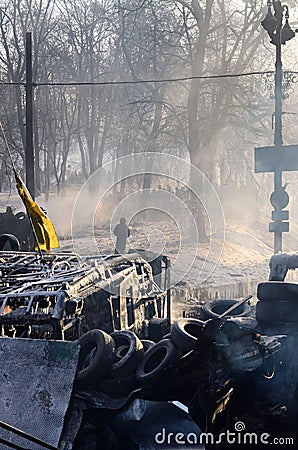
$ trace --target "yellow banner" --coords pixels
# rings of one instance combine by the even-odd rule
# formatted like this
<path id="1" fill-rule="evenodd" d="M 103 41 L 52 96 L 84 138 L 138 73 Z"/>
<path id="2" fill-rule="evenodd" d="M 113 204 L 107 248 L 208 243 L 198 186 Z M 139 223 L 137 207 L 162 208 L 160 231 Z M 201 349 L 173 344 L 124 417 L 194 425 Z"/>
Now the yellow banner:
<path id="1" fill-rule="evenodd" d="M 16 179 L 17 186 L 18 192 L 31 218 L 36 235 L 39 246 L 40 249 L 50 253 L 50 248 L 58 248 L 59 246 L 58 240 L 53 224 L 47 216 L 42 210 L 39 206 L 32 198 L 26 187 L 18 175 L 15 175 Z"/>

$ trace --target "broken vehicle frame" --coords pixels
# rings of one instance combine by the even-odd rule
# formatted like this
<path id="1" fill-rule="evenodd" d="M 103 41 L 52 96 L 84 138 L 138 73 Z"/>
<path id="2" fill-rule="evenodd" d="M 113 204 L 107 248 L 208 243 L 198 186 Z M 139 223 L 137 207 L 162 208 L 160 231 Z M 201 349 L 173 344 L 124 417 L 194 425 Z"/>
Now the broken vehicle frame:
<path id="1" fill-rule="evenodd" d="M 39 255 L 35 253 L 0 252 L 0 324 L 2 336 L 74 340 L 90 329 L 99 328 L 110 333 L 116 329 L 128 329 L 143 337 L 148 337 L 148 322 L 153 318 L 165 319 L 170 325 L 170 289 L 163 290 L 154 280 L 150 264 L 141 258 L 139 254 L 131 254 L 127 257 L 119 256 L 99 257 L 82 257 L 68 253 L 58 253 Z"/>

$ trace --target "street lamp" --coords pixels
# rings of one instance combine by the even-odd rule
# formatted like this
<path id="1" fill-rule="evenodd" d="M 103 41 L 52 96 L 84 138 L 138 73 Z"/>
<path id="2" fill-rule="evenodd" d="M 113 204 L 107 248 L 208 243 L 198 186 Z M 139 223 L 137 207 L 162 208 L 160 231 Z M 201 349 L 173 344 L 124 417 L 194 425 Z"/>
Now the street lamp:
<path id="1" fill-rule="evenodd" d="M 274 145 L 282 145 L 282 93 L 282 70 L 281 49 L 281 45 L 295 37 L 295 33 L 291 28 L 289 24 L 289 9 L 287 5 L 282 5 L 280 0 L 267 0 L 268 11 L 266 17 L 261 23 L 263 27 L 267 32 L 270 37 L 272 44 L 276 46 L 275 79 L 275 126 Z M 273 16 L 271 8 L 272 4 L 274 9 L 274 14 Z"/>
<path id="2" fill-rule="evenodd" d="M 269 231 L 274 232 L 274 253 L 282 252 L 282 233 L 289 231 L 289 222 L 283 222 L 288 220 L 288 211 L 282 211 L 288 205 L 289 197 L 285 189 L 287 187 L 282 185 L 282 170 L 293 170 L 283 166 L 282 161 L 286 151 L 292 152 L 292 148 L 287 149 L 283 146 L 282 129 L 282 110 L 283 88 L 282 89 L 283 76 L 281 54 L 281 45 L 295 37 L 295 33 L 291 28 L 289 24 L 289 9 L 287 5 L 282 5 L 280 0 L 267 0 L 268 12 L 261 24 L 267 32 L 270 37 L 272 44 L 276 46 L 275 77 L 274 91 L 275 105 L 274 138 L 274 147 L 264 148 L 264 152 L 260 148 L 259 155 L 256 154 L 256 161 L 258 166 L 258 156 L 262 157 L 261 153 L 264 154 L 263 162 L 267 165 L 267 171 L 264 167 L 257 171 L 263 172 L 268 171 L 274 172 L 274 191 L 271 195 L 270 200 L 273 207 L 272 218 L 273 222 L 269 223 Z M 272 159 L 276 160 L 268 170 L 268 160 Z M 273 6 L 274 14 L 272 12 L 271 6 Z"/>

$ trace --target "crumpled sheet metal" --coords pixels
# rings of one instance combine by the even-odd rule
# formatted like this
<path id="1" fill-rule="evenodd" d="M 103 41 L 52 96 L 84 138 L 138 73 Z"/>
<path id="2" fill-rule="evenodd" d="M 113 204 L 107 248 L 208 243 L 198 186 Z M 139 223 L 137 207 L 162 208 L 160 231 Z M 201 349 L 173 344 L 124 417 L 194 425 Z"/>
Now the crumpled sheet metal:
<path id="1" fill-rule="evenodd" d="M 0 420 L 52 445 L 58 446 L 64 423 L 64 419 L 72 394 L 73 384 L 78 362 L 79 348 L 78 343 L 74 342 L 9 338 L 2 337 L 0 341 Z M 44 450 L 44 448 L 0 427 L 0 437 L 23 448 L 33 450 Z M 7 450 L 12 448 L 1 443 L 1 450 Z"/>

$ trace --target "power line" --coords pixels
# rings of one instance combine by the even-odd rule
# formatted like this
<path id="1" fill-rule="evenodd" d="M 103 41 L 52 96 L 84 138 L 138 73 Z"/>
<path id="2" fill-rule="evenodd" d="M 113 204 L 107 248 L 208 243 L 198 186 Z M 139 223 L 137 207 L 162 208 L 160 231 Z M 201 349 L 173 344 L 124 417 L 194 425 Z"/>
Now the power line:
<path id="1" fill-rule="evenodd" d="M 120 85 L 135 84 L 158 83 L 173 82 L 188 81 L 198 79 L 205 79 L 228 78 L 232 78 L 248 76 L 255 75 L 263 75 L 267 73 L 271 73 L 271 71 L 262 72 L 258 71 L 256 72 L 250 72 L 239 74 L 221 74 L 217 75 L 197 76 L 183 77 L 163 79 L 134 80 L 128 81 L 112 81 L 94 82 L 60 83 L 59 82 L 55 83 L 36 83 L 37 86 L 55 86 L 64 85 L 68 86 L 81 85 Z"/>
<path id="2" fill-rule="evenodd" d="M 22 85 L 25 86 L 25 82 L 8 82 L 0 81 L 0 85 L 4 85 L 3 86 L 5 85 L 10 86 L 10 85 L 14 86 L 18 86 Z"/>
<path id="3" fill-rule="evenodd" d="M 256 75 L 260 75 L 273 74 L 275 71 L 252 71 L 252 72 L 229 74 L 206 75 L 204 76 L 193 76 L 176 78 L 160 79 L 135 80 L 115 81 L 88 82 L 41 82 L 33 83 L 33 87 L 44 86 L 83 86 L 116 85 L 130 85 L 137 84 L 160 83 L 166 83 L 186 81 L 197 80 L 213 79 L 230 78 L 237 78 L 251 76 Z M 0 82 L 0 85 L 21 85 L 25 86 L 25 82 Z M 298 72 L 292 71 L 290 72 L 294 74 L 298 74 Z"/>

